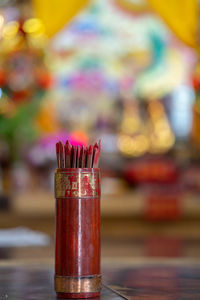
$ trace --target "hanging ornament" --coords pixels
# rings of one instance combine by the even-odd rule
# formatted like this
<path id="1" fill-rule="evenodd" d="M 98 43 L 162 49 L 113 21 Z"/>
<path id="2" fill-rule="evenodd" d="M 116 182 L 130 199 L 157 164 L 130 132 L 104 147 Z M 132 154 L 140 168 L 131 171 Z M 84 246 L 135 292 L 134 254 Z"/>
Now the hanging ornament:
<path id="1" fill-rule="evenodd" d="M 118 147 L 120 151 L 124 156 L 131 157 L 137 157 L 143 155 L 147 152 L 149 147 L 149 143 L 148 139 L 145 134 L 145 130 L 144 125 L 141 118 L 138 105 L 136 101 L 132 103 L 126 103 L 125 106 L 124 113 L 120 127 L 120 130 L 118 134 L 117 143 Z"/>
<path id="2" fill-rule="evenodd" d="M 5 95 L 11 100 L 18 103 L 21 102 L 26 102 L 43 95 L 46 90 L 51 86 L 51 76 L 44 62 L 44 53 L 41 41 L 45 42 L 44 28 L 39 20 L 35 19 L 29 19 L 25 21 L 21 20 L 7 23 L 4 28 L 1 43 L 0 76 L 0 87 Z"/>
<path id="3" fill-rule="evenodd" d="M 164 153 L 170 150 L 174 144 L 175 142 L 175 137 L 170 126 L 168 119 L 165 112 L 163 104 L 159 101 L 156 100 L 149 102 L 148 107 L 149 119 L 148 126 L 149 134 L 148 132 L 149 144 L 149 152 L 152 153 Z"/>

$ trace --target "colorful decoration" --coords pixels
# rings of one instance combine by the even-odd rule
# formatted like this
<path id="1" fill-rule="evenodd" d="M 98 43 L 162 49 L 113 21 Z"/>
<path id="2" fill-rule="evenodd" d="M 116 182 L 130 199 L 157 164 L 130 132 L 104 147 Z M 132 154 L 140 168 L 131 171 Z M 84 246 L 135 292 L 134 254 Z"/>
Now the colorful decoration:
<path id="1" fill-rule="evenodd" d="M 169 93 L 177 86 L 182 83 L 186 76 L 187 68 L 186 63 L 184 63 L 184 58 L 179 51 L 174 48 L 168 48 L 167 42 L 159 32 L 150 34 L 149 39 L 151 47 L 151 60 L 148 66 L 140 71 L 140 75 L 136 79 L 133 87 L 135 92 L 140 98 L 147 99 L 151 100 L 156 98 L 160 98 Z"/>
<path id="2" fill-rule="evenodd" d="M 154 0 L 148 0 L 152 7 L 165 21 L 172 30 L 185 44 L 195 48 L 196 51 L 199 52 L 199 3 L 197 0 L 185 0 L 181 1 L 175 0 L 164 1 Z M 198 60 L 195 73 L 193 79 L 193 84 L 196 96 L 196 100 L 193 107 L 193 122 L 191 135 L 194 146 L 198 149 L 200 148 L 200 114 L 199 97 L 200 83 L 199 58 L 198 54 Z"/>
<path id="3" fill-rule="evenodd" d="M 0 86 L 3 92 L 10 100 L 18 102 L 29 101 L 41 94 L 42 94 L 51 86 L 51 77 L 44 63 L 44 54 L 40 46 L 39 50 L 37 42 L 34 47 L 30 44 L 36 41 L 34 36 L 39 34 L 40 38 L 39 39 L 41 42 L 43 32 L 43 28 L 39 20 L 34 19 L 30 19 L 26 21 L 12 22 L 7 23 L 3 31 L 3 39 L 1 42 L 2 47 L 1 49 L 0 72 Z M 10 45 L 11 42 L 12 48 Z"/>
<path id="4" fill-rule="evenodd" d="M 24 147 L 36 138 L 37 131 L 34 120 L 39 112 L 42 98 L 51 85 L 52 79 L 44 60 L 45 54 L 43 48 L 46 39 L 44 33 L 44 27 L 38 19 L 29 19 L 25 21 L 21 20 L 13 22 L 9 22 L 4 26 L 2 34 L 0 53 L 0 89 L 1 93 L 0 106 L 0 136 L 3 141 L 9 145 L 10 161 L 18 159 L 22 150 L 22 144 Z"/>

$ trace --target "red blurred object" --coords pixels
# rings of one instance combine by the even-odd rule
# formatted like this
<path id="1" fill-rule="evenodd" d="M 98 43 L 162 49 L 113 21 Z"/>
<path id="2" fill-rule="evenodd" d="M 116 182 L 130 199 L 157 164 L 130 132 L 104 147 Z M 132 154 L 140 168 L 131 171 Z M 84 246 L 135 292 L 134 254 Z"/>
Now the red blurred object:
<path id="1" fill-rule="evenodd" d="M 146 218 L 154 221 L 169 220 L 175 220 L 180 218 L 181 216 L 181 209 L 180 192 L 172 192 L 170 191 L 170 187 L 166 188 L 168 189 L 152 189 L 147 196 L 146 200 L 146 204 L 145 213 Z"/>
<path id="2" fill-rule="evenodd" d="M 2 70 L 0 70 L 0 85 L 1 87 L 5 85 L 6 83 L 6 75 L 4 71 Z"/>
<path id="3" fill-rule="evenodd" d="M 47 72 L 43 73 L 40 73 L 37 79 L 38 83 L 39 86 L 43 89 L 47 89 L 51 87 L 52 83 L 52 79 L 51 75 Z"/>
<path id="4" fill-rule="evenodd" d="M 200 78 L 198 76 L 194 76 L 192 80 L 193 86 L 195 90 L 199 90 L 200 88 Z"/>
<path id="5" fill-rule="evenodd" d="M 183 255 L 183 244 L 182 239 L 176 237 L 172 237 L 164 236 L 166 237 L 160 236 L 155 236 L 148 238 L 146 241 L 146 246 L 147 256 L 154 257 L 179 257 Z"/>
<path id="6" fill-rule="evenodd" d="M 12 100 L 15 102 L 20 103 L 24 101 L 29 101 L 31 96 L 31 91 L 27 90 L 22 91 L 14 92 L 12 95 Z"/>
<path id="7" fill-rule="evenodd" d="M 134 162 L 128 165 L 124 172 L 124 175 L 128 182 L 133 184 L 138 183 L 163 183 L 176 182 L 178 179 L 178 170 L 176 166 L 172 161 L 162 158 L 150 158 L 146 159 L 141 159 Z"/>
<path id="8" fill-rule="evenodd" d="M 55 276 L 55 289 L 59 298 L 81 298 L 96 297 L 100 295 L 101 284 L 100 265 L 100 190 L 99 169 L 91 168 L 65 168 L 61 169 L 57 169 L 55 176 L 56 213 L 56 233 Z"/>

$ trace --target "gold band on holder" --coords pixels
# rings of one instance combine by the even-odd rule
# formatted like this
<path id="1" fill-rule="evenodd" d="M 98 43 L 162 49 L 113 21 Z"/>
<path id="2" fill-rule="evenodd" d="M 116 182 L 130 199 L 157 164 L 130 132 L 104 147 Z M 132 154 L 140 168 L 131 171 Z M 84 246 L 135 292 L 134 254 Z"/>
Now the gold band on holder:
<path id="1" fill-rule="evenodd" d="M 55 175 L 55 197 L 58 198 L 68 198 L 75 197 L 82 198 L 95 197 L 99 197 L 100 195 L 100 183 L 99 172 L 63 172 L 58 170 Z"/>
<path id="2" fill-rule="evenodd" d="M 87 276 L 74 277 L 70 276 L 55 276 L 54 282 L 55 284 L 55 289 L 57 293 L 92 293 L 99 292 L 101 289 L 101 275 L 91 275 Z"/>

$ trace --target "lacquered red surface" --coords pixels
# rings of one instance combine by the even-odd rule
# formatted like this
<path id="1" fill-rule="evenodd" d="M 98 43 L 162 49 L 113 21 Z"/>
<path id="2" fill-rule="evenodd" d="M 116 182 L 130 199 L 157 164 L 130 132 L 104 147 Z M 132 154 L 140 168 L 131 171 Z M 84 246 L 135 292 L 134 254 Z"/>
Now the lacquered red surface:
<path id="1" fill-rule="evenodd" d="M 99 198 L 91 199 L 72 198 L 68 199 L 56 199 L 56 275 L 65 276 L 80 276 L 96 274 L 100 274 L 100 202 Z"/>
<path id="2" fill-rule="evenodd" d="M 99 196 L 97 197 L 87 197 L 80 198 L 72 197 L 56 199 L 56 242 L 55 265 L 55 275 L 62 276 L 83 276 L 100 274 L 101 270 L 100 269 L 100 187 L 99 182 L 97 187 Z M 59 293 L 59 296 L 65 298 L 78 296 L 80 299 L 80 295 L 84 298 L 84 294 L 78 294 L 76 295 Z M 99 295 L 99 293 L 91 293 L 91 295 L 87 294 L 85 296 L 94 297 Z M 91 195 L 91 190 L 87 192 Z"/>

